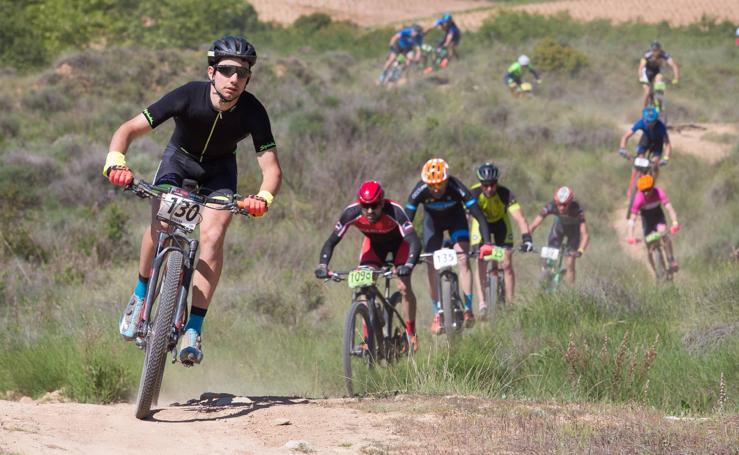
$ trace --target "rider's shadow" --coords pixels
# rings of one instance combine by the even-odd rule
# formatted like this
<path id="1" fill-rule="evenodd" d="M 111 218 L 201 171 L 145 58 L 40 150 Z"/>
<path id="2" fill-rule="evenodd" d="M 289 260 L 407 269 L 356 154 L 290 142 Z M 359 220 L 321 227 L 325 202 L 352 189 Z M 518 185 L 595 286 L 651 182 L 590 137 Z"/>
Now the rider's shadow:
<path id="1" fill-rule="evenodd" d="M 203 394 L 197 399 L 191 399 L 184 403 L 172 403 L 169 407 L 152 411 L 147 420 L 166 423 L 181 423 L 211 421 L 241 417 L 258 410 L 278 406 L 305 404 L 310 400 L 301 397 L 266 396 L 254 397 L 237 396 L 229 393 L 216 393 L 208 392 Z M 176 417 L 170 419 L 166 418 L 167 411 L 176 410 Z M 190 412 L 195 415 L 191 418 L 182 418 L 184 412 Z M 162 414 L 161 418 L 156 416 Z"/>

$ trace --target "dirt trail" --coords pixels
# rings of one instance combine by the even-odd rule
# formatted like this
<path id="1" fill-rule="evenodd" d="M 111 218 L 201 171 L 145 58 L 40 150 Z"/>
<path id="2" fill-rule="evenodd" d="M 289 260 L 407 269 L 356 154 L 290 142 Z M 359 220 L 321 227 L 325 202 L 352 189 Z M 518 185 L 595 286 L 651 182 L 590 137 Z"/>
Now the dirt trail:
<path id="1" fill-rule="evenodd" d="M 713 164 L 728 156 L 731 151 L 739 142 L 739 123 L 734 124 L 728 123 L 688 123 L 684 124 L 669 125 L 669 135 L 675 154 L 687 154 L 695 156 Z M 624 124 L 619 127 L 625 131 L 631 128 L 632 124 Z M 633 137 L 630 143 L 634 144 L 638 141 L 638 137 Z"/>
<path id="2" fill-rule="evenodd" d="M 739 3 L 735 0 L 655 0 L 648 2 L 637 0 L 566 0 L 535 3 L 511 7 L 505 4 L 479 0 L 408 0 L 401 2 L 390 0 L 250 0 L 261 20 L 290 24 L 303 14 L 324 13 L 337 20 L 349 20 L 361 26 L 373 27 L 417 21 L 428 26 L 433 18 L 445 12 L 454 12 L 456 23 L 464 30 L 477 30 L 484 20 L 504 8 L 542 14 L 555 14 L 566 11 L 577 20 L 609 19 L 615 22 L 634 20 L 656 23 L 666 20 L 672 25 L 683 25 L 698 21 L 704 15 L 716 18 L 739 22 Z"/>
<path id="3" fill-rule="evenodd" d="M 184 445 L 189 453 L 232 454 L 296 454 L 289 446 L 290 440 L 298 450 L 337 454 L 374 453 L 361 451 L 371 450 L 380 443 L 391 444 L 399 437 L 392 434 L 388 418 L 393 416 L 366 413 L 348 407 L 354 400 L 311 400 L 281 397 L 238 397 L 227 394 L 212 394 L 184 405 L 171 405 L 156 412 L 151 421 L 139 421 L 133 417 L 134 405 L 122 404 L 108 406 L 67 403 L 42 404 L 0 401 L 0 453 L 41 454 L 56 453 L 89 454 L 181 454 Z M 301 450 L 297 441 L 305 441 Z"/>

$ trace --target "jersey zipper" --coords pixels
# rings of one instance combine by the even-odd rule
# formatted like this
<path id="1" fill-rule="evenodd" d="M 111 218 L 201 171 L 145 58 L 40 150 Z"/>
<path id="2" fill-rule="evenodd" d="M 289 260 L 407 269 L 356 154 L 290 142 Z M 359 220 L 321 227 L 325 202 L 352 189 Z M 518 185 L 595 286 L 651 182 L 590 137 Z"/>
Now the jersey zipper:
<path id="1" fill-rule="evenodd" d="M 204 155 L 208 146 L 214 130 L 218 121 L 218 120 L 222 118 L 222 113 L 218 112 L 217 116 L 215 118 L 211 129 L 208 137 L 205 144 L 199 161 L 202 162 L 204 157 Z"/>

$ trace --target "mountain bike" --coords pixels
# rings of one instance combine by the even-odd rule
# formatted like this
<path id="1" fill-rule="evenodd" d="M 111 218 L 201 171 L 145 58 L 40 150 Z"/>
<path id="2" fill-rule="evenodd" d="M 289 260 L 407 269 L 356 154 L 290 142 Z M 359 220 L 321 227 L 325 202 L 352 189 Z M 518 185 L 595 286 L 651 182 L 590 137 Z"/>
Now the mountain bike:
<path id="1" fill-rule="evenodd" d="M 438 275 L 437 286 L 437 293 L 439 297 L 441 309 L 440 313 L 442 321 L 442 327 L 448 338 L 451 342 L 457 332 L 462 330 L 464 326 L 464 304 L 459 292 L 458 275 L 453 269 L 458 263 L 458 256 L 466 254 L 447 247 L 446 243 L 442 248 L 431 253 L 421 253 L 420 258 L 433 257 L 432 264 Z"/>
<path id="2" fill-rule="evenodd" d="M 390 283 L 394 275 L 393 266 L 390 262 L 378 270 L 369 267 L 361 266 L 354 270 L 343 272 L 329 271 L 329 279 L 338 282 L 346 280 L 352 292 L 352 302 L 344 323 L 342 352 L 345 386 L 350 397 L 359 389 L 365 394 L 368 389 L 368 378 L 361 378 L 370 371 L 378 361 L 383 360 L 388 364 L 394 363 L 405 354 L 410 354 L 412 350 L 405 329 L 405 321 L 396 308 L 401 299 L 400 291 L 390 294 Z M 378 288 L 376 282 L 379 277 L 384 278 L 384 291 Z M 398 324 L 393 324 L 396 317 Z"/>
<path id="3" fill-rule="evenodd" d="M 673 278 L 673 271 L 667 255 L 664 242 L 668 234 L 666 230 L 664 231 L 655 231 L 647 235 L 645 240 L 657 282 L 671 281 Z"/>
<path id="4" fill-rule="evenodd" d="M 386 85 L 392 83 L 396 83 L 406 75 L 408 67 L 407 57 L 403 54 L 398 54 L 392 64 L 385 70 L 383 72 L 380 79 L 382 81 L 380 85 Z"/>
<path id="5" fill-rule="evenodd" d="M 235 214 L 250 216 L 245 210 L 241 209 L 233 199 L 242 199 L 237 194 L 230 200 L 217 199 L 198 194 L 194 182 L 186 180 L 185 189 L 176 187 L 168 188 L 157 187 L 141 180 L 135 180 L 125 189 L 144 199 L 158 199 L 160 203 L 156 218 L 166 224 L 166 228 L 159 232 L 154 258 L 151 267 L 151 275 L 142 313 L 136 329 L 136 345 L 146 351 L 136 401 L 136 418 L 143 419 L 148 416 L 152 405 L 157 404 L 165 367 L 167 352 L 173 353 L 172 363 L 177 363 L 177 344 L 187 320 L 188 308 L 187 300 L 192 277 L 197 262 L 196 257 L 199 241 L 188 237 L 201 221 L 203 208 L 230 211 Z"/>
<path id="6" fill-rule="evenodd" d="M 563 259 L 567 252 L 566 247 L 567 243 L 566 236 L 558 248 L 548 247 L 542 247 L 540 250 L 540 256 L 542 260 L 542 271 L 540 279 L 541 288 L 551 293 L 556 290 L 567 272 L 563 264 Z"/>
<path id="7" fill-rule="evenodd" d="M 647 100 L 648 107 L 654 107 L 658 112 L 663 123 L 667 126 L 668 122 L 668 116 L 666 98 L 665 94 L 666 88 L 669 82 L 663 79 L 659 80 L 655 80 L 649 84 L 649 92 Z"/>
<path id="8" fill-rule="evenodd" d="M 482 258 L 492 263 L 487 266 L 486 282 L 483 288 L 484 300 L 487 305 L 488 319 L 498 310 L 498 306 L 502 308 L 505 304 L 506 299 L 505 288 L 505 274 L 499 264 L 504 260 L 506 252 L 509 248 L 497 246 L 493 246 L 493 252 L 489 255 Z"/>
<path id="9" fill-rule="evenodd" d="M 627 205 L 626 218 L 628 219 L 637 191 L 636 185 L 640 177 L 644 175 L 656 175 L 656 171 L 659 166 L 664 166 L 668 162 L 657 162 L 654 158 L 654 154 L 650 151 L 646 154 L 637 154 L 632 156 L 625 150 L 619 150 L 619 155 L 632 163 L 632 170 L 627 190 Z"/>

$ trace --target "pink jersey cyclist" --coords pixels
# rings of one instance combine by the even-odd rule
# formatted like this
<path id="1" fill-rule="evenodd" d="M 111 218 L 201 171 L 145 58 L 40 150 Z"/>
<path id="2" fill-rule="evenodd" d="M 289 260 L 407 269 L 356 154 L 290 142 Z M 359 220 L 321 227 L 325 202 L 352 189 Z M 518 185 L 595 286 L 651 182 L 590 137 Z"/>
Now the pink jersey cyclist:
<path id="1" fill-rule="evenodd" d="M 667 193 L 661 188 L 656 186 L 646 194 L 642 191 L 637 191 L 631 210 L 632 215 L 638 215 L 641 211 L 643 232 L 645 236 L 652 232 L 658 230 L 658 226 L 666 226 L 666 220 L 665 215 L 661 207 L 670 203 Z"/>

